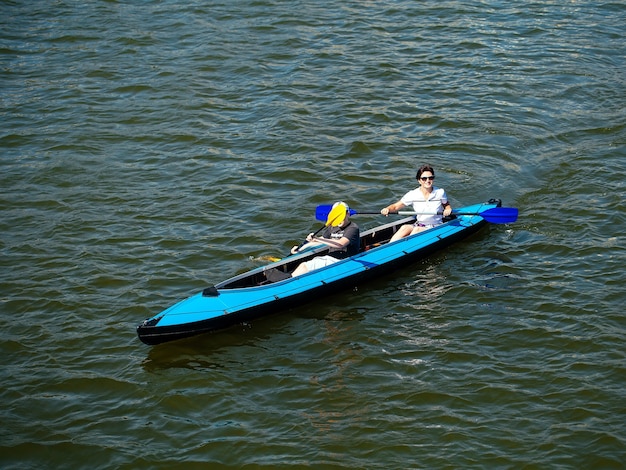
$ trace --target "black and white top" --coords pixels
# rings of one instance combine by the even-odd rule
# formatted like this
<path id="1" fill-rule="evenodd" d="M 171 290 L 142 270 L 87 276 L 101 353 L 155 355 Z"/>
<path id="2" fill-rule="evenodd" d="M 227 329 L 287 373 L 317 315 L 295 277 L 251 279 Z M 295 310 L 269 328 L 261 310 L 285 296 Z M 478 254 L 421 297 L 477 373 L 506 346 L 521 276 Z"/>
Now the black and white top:
<path id="1" fill-rule="evenodd" d="M 351 221 L 344 227 L 335 227 L 331 226 L 326 228 L 322 236 L 324 238 L 338 241 L 340 239 L 344 237 L 349 239 L 350 243 L 346 246 L 341 248 L 337 248 L 331 247 L 328 254 L 336 258 L 341 259 L 349 257 L 359 253 L 360 249 L 360 231 L 358 225 Z"/>

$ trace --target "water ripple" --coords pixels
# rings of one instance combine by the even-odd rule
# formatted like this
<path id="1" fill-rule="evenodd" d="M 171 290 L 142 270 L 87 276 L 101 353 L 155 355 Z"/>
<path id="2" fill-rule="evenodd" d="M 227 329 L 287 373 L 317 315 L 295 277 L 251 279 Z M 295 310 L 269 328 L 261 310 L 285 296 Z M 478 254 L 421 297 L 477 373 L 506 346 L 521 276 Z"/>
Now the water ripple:
<path id="1" fill-rule="evenodd" d="M 587 3 L 409 2 L 282 3 L 262 0 L 251 2 L 143 2 L 57 2 L 44 8 L 7 1 L 0 8 L 1 117 L 0 230 L 3 440 L 0 463 L 3 468 L 73 467 L 128 468 L 164 466 L 378 468 L 502 467 L 621 468 L 626 456 L 623 397 L 624 379 L 623 210 L 625 120 L 623 6 L 617 2 Z M 314 206 L 342 199 L 359 210 L 379 209 L 413 188 L 416 165 L 431 162 L 455 207 L 496 197 L 521 210 L 517 224 L 492 226 L 443 252 L 352 291 L 218 333 L 146 349 L 135 336 L 135 324 L 179 299 L 260 263 L 265 256 L 281 256 L 319 223 L 314 219 Z M 357 222 L 365 229 L 383 219 L 362 215 Z"/>

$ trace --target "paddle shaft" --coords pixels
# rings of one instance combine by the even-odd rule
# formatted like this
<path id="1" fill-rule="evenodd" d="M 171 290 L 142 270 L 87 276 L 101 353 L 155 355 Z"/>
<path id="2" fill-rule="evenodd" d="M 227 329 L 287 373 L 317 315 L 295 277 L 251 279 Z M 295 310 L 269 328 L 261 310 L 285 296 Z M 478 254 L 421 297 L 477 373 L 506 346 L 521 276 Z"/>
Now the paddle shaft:
<path id="1" fill-rule="evenodd" d="M 475 212 L 465 212 L 458 210 L 453 210 L 451 215 L 460 216 L 474 216 L 474 215 L 482 217 L 488 222 L 498 224 L 502 224 L 516 222 L 518 215 L 518 208 L 495 207 L 493 208 Z M 397 215 L 435 215 L 436 214 L 420 213 L 408 211 L 398 211 Z M 442 212 L 438 212 L 436 215 L 442 215 Z M 390 214 L 395 214 L 395 212 L 390 212 Z"/>
<path id="2" fill-rule="evenodd" d="M 518 208 L 495 207 L 475 212 L 465 212 L 458 210 L 453 210 L 451 215 L 475 215 L 483 217 L 486 221 L 491 223 L 502 224 L 516 222 L 518 215 Z M 429 215 L 442 215 L 442 213 L 420 213 L 412 211 L 395 211 L 388 213 L 394 215 L 404 215 L 408 216 Z M 316 218 L 323 221 L 326 217 L 327 206 L 322 205 L 317 207 L 316 214 Z M 381 215 L 380 212 L 366 211 L 358 211 L 351 209 L 350 212 L 351 215 L 361 214 L 366 215 Z"/>
<path id="3" fill-rule="evenodd" d="M 423 215 L 443 215 L 443 212 L 426 212 L 404 211 L 391 211 L 387 213 L 390 215 L 414 216 Z M 453 210 L 451 215 L 482 215 L 478 212 L 459 212 Z M 362 215 L 383 215 L 379 212 L 357 212 L 357 214 Z"/>

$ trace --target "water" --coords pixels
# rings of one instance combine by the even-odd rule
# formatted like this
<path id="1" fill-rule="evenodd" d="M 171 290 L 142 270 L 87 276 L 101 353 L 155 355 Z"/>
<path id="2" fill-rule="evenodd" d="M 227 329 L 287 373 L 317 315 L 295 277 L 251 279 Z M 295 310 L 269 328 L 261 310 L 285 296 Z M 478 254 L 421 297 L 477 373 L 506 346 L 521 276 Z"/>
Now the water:
<path id="1" fill-rule="evenodd" d="M 299 2 L 260 1 L 172 2 L 5 2 L 0 3 L 1 191 L 0 196 L 2 413 L 0 465 L 4 468 L 207 468 L 494 468 L 623 468 L 626 457 L 624 270 L 625 88 L 624 4 L 617 2 Z M 135 325 L 179 299 L 260 263 L 254 258 L 282 255 L 317 225 L 314 206 L 343 199 L 359 210 L 383 207 L 413 187 L 416 166 L 430 161 L 456 207 L 497 197 L 521 212 L 517 224 L 492 226 L 421 263 L 345 293 L 216 334 L 153 347 L 138 342 Z M 374 227 L 381 219 L 363 216 L 358 221 L 362 228 Z"/>

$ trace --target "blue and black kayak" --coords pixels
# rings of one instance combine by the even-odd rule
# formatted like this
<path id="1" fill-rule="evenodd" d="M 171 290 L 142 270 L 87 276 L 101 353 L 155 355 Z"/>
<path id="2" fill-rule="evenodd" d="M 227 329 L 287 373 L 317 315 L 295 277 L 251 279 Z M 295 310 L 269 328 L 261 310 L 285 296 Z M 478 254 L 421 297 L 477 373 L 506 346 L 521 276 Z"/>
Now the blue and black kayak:
<path id="1" fill-rule="evenodd" d="M 393 242 L 388 241 L 402 225 L 413 222 L 414 217 L 407 217 L 361 232 L 361 250 L 358 254 L 300 276 L 284 278 L 274 282 L 268 280 L 268 272 L 290 273 L 302 262 L 327 253 L 328 247 L 324 246 L 288 257 L 225 280 L 173 305 L 155 316 L 147 319 L 137 326 L 137 334 L 142 342 L 152 345 L 222 329 L 267 315 L 315 301 L 326 295 L 354 288 L 362 283 L 421 259 L 476 232 L 487 223 L 513 223 L 517 217 L 517 209 L 501 207 L 500 200 L 491 200 L 486 203 L 472 205 L 455 210 L 450 218 L 445 219 L 444 223 L 419 233 Z"/>

